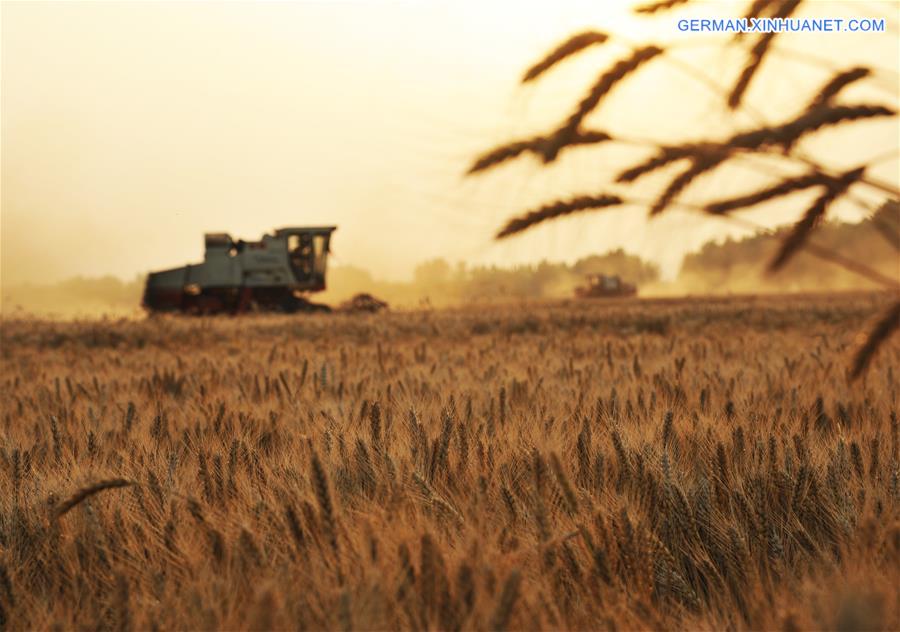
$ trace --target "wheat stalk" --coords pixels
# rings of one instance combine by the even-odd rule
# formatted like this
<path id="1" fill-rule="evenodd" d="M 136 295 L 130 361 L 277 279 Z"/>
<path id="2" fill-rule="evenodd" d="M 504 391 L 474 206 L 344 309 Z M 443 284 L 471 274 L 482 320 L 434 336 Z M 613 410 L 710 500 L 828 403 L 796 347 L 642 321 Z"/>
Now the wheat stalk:
<path id="1" fill-rule="evenodd" d="M 319 505 L 322 517 L 324 521 L 326 535 L 331 546 L 336 552 L 338 548 L 336 519 L 329 489 L 327 476 L 317 453 L 313 452 L 311 461 L 312 475 L 312 481 L 316 499 Z"/>
<path id="2" fill-rule="evenodd" d="M 87 499 L 96 494 L 106 490 L 125 487 L 135 485 L 135 482 L 125 479 L 118 478 L 114 479 L 104 480 L 82 488 L 77 491 L 70 497 L 56 508 L 54 515 L 54 519 L 58 519 Z"/>
<path id="3" fill-rule="evenodd" d="M 679 160 L 722 152 L 747 151 L 758 151 L 773 146 L 779 146 L 785 150 L 789 149 L 802 137 L 826 127 L 863 119 L 896 115 L 895 111 L 885 106 L 866 104 L 819 107 L 811 111 L 806 111 L 797 117 L 781 125 L 763 127 L 737 134 L 722 142 L 705 142 L 663 147 L 656 155 L 640 163 L 621 172 L 616 178 L 617 182 L 625 183 L 630 182 Z"/>
<path id="4" fill-rule="evenodd" d="M 850 373 L 851 379 L 857 379 L 866 369 L 877 351 L 884 342 L 900 328 L 900 300 L 889 308 L 878 321 L 854 356 Z"/>
<path id="5" fill-rule="evenodd" d="M 595 196 L 580 196 L 567 201 L 560 201 L 543 206 L 520 217 L 511 219 L 497 234 L 498 239 L 514 235 L 545 221 L 578 212 L 620 205 L 624 203 L 620 197 L 613 195 L 599 195 Z"/>
<path id="6" fill-rule="evenodd" d="M 607 41 L 609 35 L 596 31 L 585 31 L 572 36 L 559 45 L 542 59 L 527 70 L 522 79 L 522 83 L 531 82 L 565 59 L 593 45 L 598 45 Z"/>
<path id="7" fill-rule="evenodd" d="M 516 603 L 519 597 L 519 591 L 522 578 L 519 569 L 514 569 L 507 577 L 504 583 L 501 595 L 489 625 L 489 630 L 503 630 L 507 628 L 508 624 Z"/>
<path id="8" fill-rule="evenodd" d="M 846 86 L 870 76 L 871 74 L 871 69 L 866 67 L 855 67 L 846 71 L 838 72 L 823 86 L 819 92 L 810 103 L 807 109 L 812 110 L 829 104 Z"/>
<path id="9" fill-rule="evenodd" d="M 593 111 L 604 97 L 620 82 L 650 60 L 664 52 L 661 48 L 654 46 L 648 46 L 634 50 L 631 56 L 618 62 L 600 76 L 566 121 L 550 138 L 542 150 L 546 162 L 551 162 L 557 157 L 560 150 L 564 147 L 572 144 L 577 135 L 580 126 L 585 117 Z"/>
<path id="10" fill-rule="evenodd" d="M 728 153 L 715 153 L 711 152 L 698 155 L 693 158 L 690 166 L 685 171 L 674 178 L 650 208 L 650 216 L 656 215 L 664 211 L 675 198 L 680 193 L 701 175 L 715 168 L 728 159 Z"/>
<path id="11" fill-rule="evenodd" d="M 829 205 L 846 192 L 849 187 L 863 176 L 866 168 L 862 167 L 847 172 L 829 183 L 826 190 L 810 207 L 783 241 L 768 268 L 771 273 L 782 268 L 793 255 L 797 253 L 806 241 L 816 225 L 824 216 Z"/>
<path id="12" fill-rule="evenodd" d="M 784 196 L 794 192 L 817 186 L 826 186 L 832 183 L 833 179 L 818 172 L 798 177 L 785 179 L 777 184 L 746 195 L 710 203 L 705 206 L 704 211 L 711 214 L 720 215 L 731 211 L 750 207 L 778 197 Z"/>
<path id="13" fill-rule="evenodd" d="M 776 35 L 773 31 L 761 35 L 750 51 L 750 58 L 744 68 L 728 97 L 727 104 L 732 109 L 737 108 L 741 103 L 743 96 L 757 72 Z M 802 0 L 784 0 L 774 13 L 773 18 L 788 18 L 800 5 Z"/>
<path id="14" fill-rule="evenodd" d="M 525 153 L 532 153 L 541 157 L 544 162 L 550 161 L 548 149 L 553 141 L 553 137 L 537 136 L 530 139 L 515 142 L 498 147 L 478 157 L 466 173 L 471 174 L 483 171 L 513 159 Z M 568 144 L 570 146 L 597 144 L 613 140 L 610 135 L 601 131 L 576 131 L 570 138 Z"/>
<path id="15" fill-rule="evenodd" d="M 641 5 L 635 8 L 634 12 L 641 14 L 653 14 L 675 8 L 686 4 L 691 0 L 659 0 L 659 1 Z"/>

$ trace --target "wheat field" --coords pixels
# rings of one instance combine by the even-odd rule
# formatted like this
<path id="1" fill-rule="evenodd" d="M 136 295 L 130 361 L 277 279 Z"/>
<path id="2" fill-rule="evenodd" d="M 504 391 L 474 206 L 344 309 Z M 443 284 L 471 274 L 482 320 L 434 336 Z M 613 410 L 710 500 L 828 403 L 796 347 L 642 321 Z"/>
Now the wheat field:
<path id="1" fill-rule="evenodd" d="M 863 378 L 849 383 L 845 372 L 862 330 L 878 316 L 888 297 L 852 295 L 550 303 L 361 315 L 264 316 L 59 322 L 4 318 L 2 325 L 0 465 L 0 626 L 7 629 L 226 630 L 561 629 L 584 630 L 900 629 L 900 482 L 898 478 L 897 339 L 884 343 Z"/>

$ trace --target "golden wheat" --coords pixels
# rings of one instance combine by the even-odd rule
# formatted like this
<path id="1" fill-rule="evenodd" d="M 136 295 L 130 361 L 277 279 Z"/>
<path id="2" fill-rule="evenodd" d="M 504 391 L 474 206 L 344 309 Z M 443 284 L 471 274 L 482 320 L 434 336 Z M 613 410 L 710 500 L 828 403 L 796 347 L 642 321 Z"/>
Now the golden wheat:
<path id="1" fill-rule="evenodd" d="M 0 569 L 0 616 L 6 629 L 476 629 L 833 629 L 862 616 L 871 629 L 897 629 L 900 619 L 894 588 L 900 581 L 897 384 L 900 344 L 857 343 L 853 334 L 870 319 L 884 338 L 900 319 L 900 307 L 880 294 L 549 303 L 361 316 L 333 315 L 66 322 L 7 319 L 2 322 L 0 446 Z M 859 345 L 869 371 L 850 385 L 843 370 L 850 345 Z"/>

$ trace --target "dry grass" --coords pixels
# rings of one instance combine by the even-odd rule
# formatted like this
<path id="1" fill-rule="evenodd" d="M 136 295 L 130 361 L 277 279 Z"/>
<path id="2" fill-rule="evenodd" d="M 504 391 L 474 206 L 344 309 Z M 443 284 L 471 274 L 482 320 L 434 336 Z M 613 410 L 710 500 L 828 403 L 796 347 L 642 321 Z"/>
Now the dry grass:
<path id="1" fill-rule="evenodd" d="M 900 496 L 896 375 L 900 345 L 889 341 L 867 359 L 870 369 L 852 386 L 844 378 L 856 331 L 886 308 L 883 295 L 604 302 L 390 314 L 54 323 L 12 319 L 2 322 L 0 461 L 0 505 L 0 616 L 9 629 L 811 629 L 900 629 Z"/>

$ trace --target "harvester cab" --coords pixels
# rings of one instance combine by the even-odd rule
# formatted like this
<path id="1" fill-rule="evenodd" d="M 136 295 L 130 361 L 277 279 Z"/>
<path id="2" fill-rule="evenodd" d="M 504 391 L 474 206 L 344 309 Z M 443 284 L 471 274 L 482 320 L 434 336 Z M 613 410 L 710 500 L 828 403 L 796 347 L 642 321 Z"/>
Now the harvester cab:
<path id="1" fill-rule="evenodd" d="M 299 311 L 327 311 L 328 307 L 307 301 L 306 295 L 326 288 L 325 278 L 331 234 L 337 227 L 291 227 L 278 229 L 256 241 L 233 240 L 227 233 L 209 233 L 205 235 L 205 253 L 203 262 L 148 274 L 142 305 L 152 311 L 179 311 L 193 313 L 241 312 L 251 310 L 294 312 Z"/>

